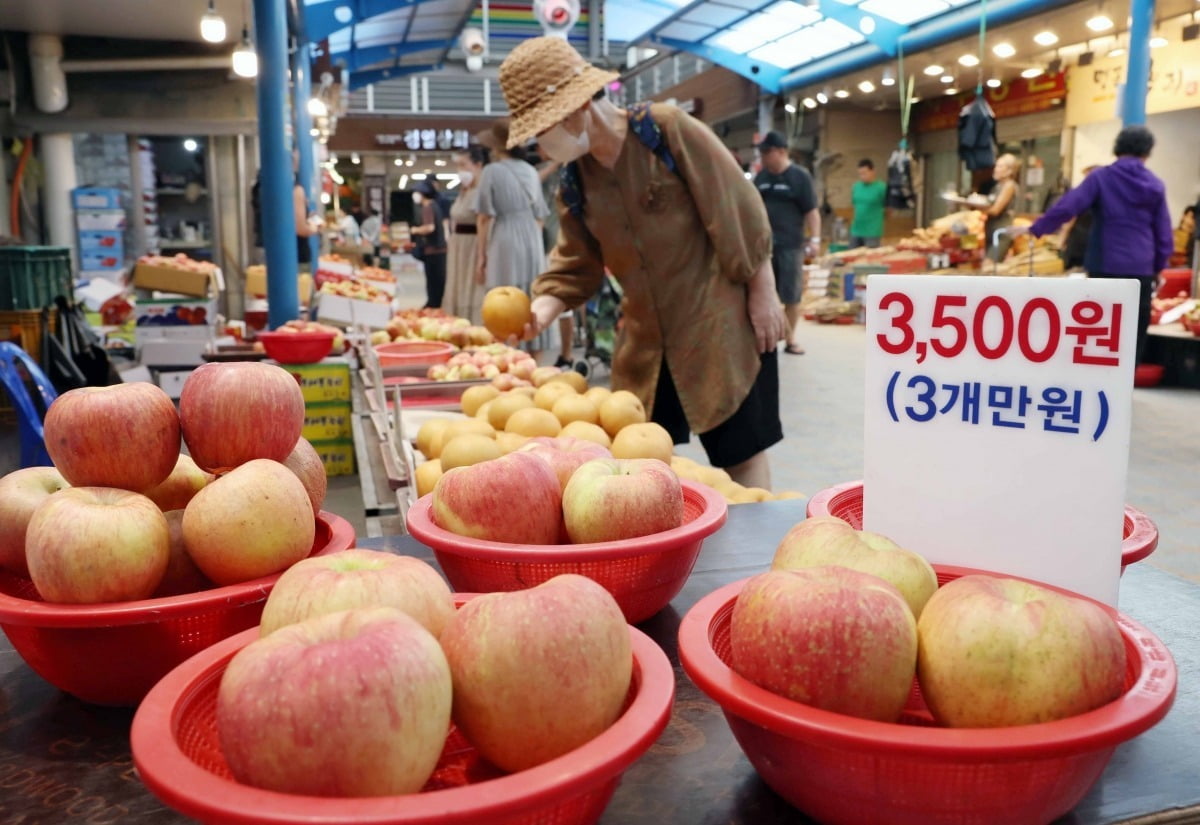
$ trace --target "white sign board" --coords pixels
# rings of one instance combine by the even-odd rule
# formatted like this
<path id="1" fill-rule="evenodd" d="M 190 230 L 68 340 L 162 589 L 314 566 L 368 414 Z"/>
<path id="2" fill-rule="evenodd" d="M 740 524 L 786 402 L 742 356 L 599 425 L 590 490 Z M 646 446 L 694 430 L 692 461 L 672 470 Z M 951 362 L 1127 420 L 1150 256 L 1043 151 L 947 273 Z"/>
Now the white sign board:
<path id="1" fill-rule="evenodd" d="M 1130 432 L 1138 289 L 1136 281 L 1123 280 L 872 275 L 868 280 L 864 500 L 864 528 L 886 535 L 935 563 L 979 568 L 1048 582 L 1116 605 Z"/>

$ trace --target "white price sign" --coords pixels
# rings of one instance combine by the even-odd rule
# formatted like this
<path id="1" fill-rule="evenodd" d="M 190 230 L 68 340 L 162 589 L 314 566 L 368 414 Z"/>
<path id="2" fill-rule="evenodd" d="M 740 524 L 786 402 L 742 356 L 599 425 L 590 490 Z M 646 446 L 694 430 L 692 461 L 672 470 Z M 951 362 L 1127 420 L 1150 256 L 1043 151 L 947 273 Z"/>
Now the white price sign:
<path id="1" fill-rule="evenodd" d="M 1134 280 L 961 277 L 874 275 L 868 279 L 864 502 L 864 528 L 885 534 L 936 563 L 979 568 L 1046 581 L 1116 605 L 1130 432 L 1138 289 Z"/>

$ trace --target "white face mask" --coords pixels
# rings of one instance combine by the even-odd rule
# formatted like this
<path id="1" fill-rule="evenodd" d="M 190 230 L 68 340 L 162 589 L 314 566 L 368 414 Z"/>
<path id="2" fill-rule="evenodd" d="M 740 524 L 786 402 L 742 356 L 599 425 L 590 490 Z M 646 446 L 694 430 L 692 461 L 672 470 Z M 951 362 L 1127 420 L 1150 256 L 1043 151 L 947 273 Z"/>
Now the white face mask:
<path id="1" fill-rule="evenodd" d="M 463 187 L 469 187 L 474 179 L 474 172 L 469 170 L 462 170 L 458 172 L 460 183 Z"/>
<path id="2" fill-rule="evenodd" d="M 412 196 L 413 203 L 418 205 L 422 204 L 424 200 L 424 196 L 419 192 L 414 192 Z"/>
<path id="3" fill-rule="evenodd" d="M 576 160 L 590 151 L 590 140 L 586 125 L 579 135 L 573 135 L 567 131 L 563 124 L 559 123 L 537 138 L 538 145 L 545 154 L 553 160 L 562 163 L 569 163 Z"/>

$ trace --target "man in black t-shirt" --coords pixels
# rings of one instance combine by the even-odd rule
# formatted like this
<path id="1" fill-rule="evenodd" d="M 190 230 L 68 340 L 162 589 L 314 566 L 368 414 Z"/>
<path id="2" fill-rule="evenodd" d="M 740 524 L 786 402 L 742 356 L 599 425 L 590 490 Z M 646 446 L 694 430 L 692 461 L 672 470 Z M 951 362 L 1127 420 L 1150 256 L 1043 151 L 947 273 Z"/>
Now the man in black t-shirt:
<path id="1" fill-rule="evenodd" d="M 790 161 L 785 136 L 772 130 L 758 146 L 762 159 L 763 168 L 754 181 L 764 201 L 773 234 L 772 266 L 774 271 L 778 296 L 784 305 L 788 323 L 787 345 L 785 351 L 791 354 L 804 354 L 803 348 L 795 342 L 794 336 L 800 313 L 800 277 L 805 255 L 814 255 L 819 251 L 820 217 L 812 180 L 808 172 Z"/>

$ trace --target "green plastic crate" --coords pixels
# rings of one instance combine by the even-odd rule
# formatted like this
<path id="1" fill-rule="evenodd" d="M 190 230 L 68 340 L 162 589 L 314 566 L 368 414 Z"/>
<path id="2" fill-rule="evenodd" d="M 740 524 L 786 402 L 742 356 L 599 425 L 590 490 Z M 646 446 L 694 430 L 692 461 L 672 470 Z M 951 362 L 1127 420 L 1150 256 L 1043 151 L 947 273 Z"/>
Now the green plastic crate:
<path id="1" fill-rule="evenodd" d="M 59 295 L 72 297 L 72 281 L 70 251 L 69 247 L 35 246 L 0 246 L 0 310 L 19 310 L 40 309 L 49 304 Z"/>

